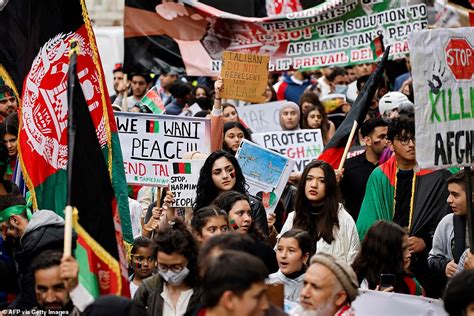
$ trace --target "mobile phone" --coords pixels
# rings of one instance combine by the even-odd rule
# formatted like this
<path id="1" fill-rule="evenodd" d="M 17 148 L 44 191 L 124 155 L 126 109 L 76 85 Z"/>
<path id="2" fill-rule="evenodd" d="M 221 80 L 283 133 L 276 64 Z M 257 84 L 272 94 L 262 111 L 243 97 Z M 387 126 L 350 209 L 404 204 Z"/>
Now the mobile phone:
<path id="1" fill-rule="evenodd" d="M 391 287 L 395 285 L 395 275 L 393 274 L 380 274 L 380 281 L 379 286 L 380 290 L 383 290 L 387 288 Z"/>

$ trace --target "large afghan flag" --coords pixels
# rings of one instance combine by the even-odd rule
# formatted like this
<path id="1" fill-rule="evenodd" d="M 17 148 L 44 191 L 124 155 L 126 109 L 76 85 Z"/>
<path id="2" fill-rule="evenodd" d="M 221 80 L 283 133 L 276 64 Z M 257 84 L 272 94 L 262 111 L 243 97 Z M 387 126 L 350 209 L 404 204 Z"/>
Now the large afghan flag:
<path id="1" fill-rule="evenodd" d="M 451 175 L 453 170 L 436 170 L 422 169 L 417 171 L 413 184 L 414 193 L 412 225 L 408 228 L 410 236 L 427 235 L 433 235 L 437 225 L 444 216 L 449 213 L 450 208 L 446 200 L 448 195 L 446 179 Z M 361 241 L 370 227 L 378 220 L 382 220 L 393 221 L 396 179 L 396 176 L 398 171 L 395 156 L 392 156 L 389 160 L 375 169 L 370 176 L 367 184 L 366 191 L 357 222 L 357 228 Z"/>
<path id="2" fill-rule="evenodd" d="M 0 11 L 0 62 L 22 93 L 22 103 L 20 109 L 19 155 L 23 174 L 32 195 L 34 208 L 53 210 L 62 215 L 66 202 L 68 147 L 67 125 L 68 113 L 67 87 L 70 41 L 75 40 L 79 44 L 80 54 L 77 59 L 78 93 L 75 93 L 74 103 L 82 104 L 87 111 L 90 123 L 94 131 L 92 139 L 88 134 L 77 152 L 82 153 L 82 158 L 76 158 L 75 165 L 80 164 L 83 172 L 75 174 L 77 185 L 73 186 L 73 201 L 79 210 L 79 222 L 87 236 L 78 231 L 79 235 L 77 254 L 81 267 L 80 280 L 93 295 L 109 293 L 128 295 L 126 260 L 124 254 L 123 241 L 132 242 L 125 175 L 117 130 L 92 29 L 84 0 L 61 1 L 57 0 L 18 0 L 8 2 Z M 103 164 L 89 153 L 96 142 L 99 146 Z M 103 179 L 96 169 L 105 168 L 111 187 L 102 186 Z M 90 261 L 94 256 L 101 259 L 105 264 Z M 82 131 L 85 120 L 78 123 L 78 131 Z M 87 272 L 95 278 L 84 278 Z M 85 284 L 86 279 L 97 284 Z"/>
<path id="3" fill-rule="evenodd" d="M 353 127 L 354 121 L 358 122 L 357 131 L 365 119 L 370 107 L 373 98 L 381 81 L 386 65 L 388 58 L 390 47 L 387 47 L 384 54 L 375 71 L 371 75 L 362 89 L 359 93 L 350 111 L 320 155 L 318 159 L 323 160 L 330 164 L 335 169 L 339 168 L 340 161 L 341 161 L 348 138 Z"/>

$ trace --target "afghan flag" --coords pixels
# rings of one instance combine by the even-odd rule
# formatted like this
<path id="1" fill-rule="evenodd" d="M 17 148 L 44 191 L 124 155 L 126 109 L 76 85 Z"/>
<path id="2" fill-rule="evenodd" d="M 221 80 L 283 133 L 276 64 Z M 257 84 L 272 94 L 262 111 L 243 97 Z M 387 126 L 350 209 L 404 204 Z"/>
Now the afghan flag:
<path id="1" fill-rule="evenodd" d="M 373 55 L 373 59 L 375 60 L 379 57 L 383 55 L 384 51 L 383 36 L 381 35 L 379 35 L 372 41 L 370 45 Z"/>
<path id="2" fill-rule="evenodd" d="M 176 174 L 191 174 L 191 163 L 173 163 L 173 173 Z"/>
<path id="3" fill-rule="evenodd" d="M 330 164 L 334 169 L 338 169 L 347 142 L 355 121 L 357 120 L 359 128 L 364 121 L 370 107 L 372 100 L 381 81 L 388 57 L 390 47 L 387 48 L 381 61 L 377 66 L 376 70 L 370 76 L 363 88 L 359 93 L 351 109 L 344 120 L 336 131 L 336 132 L 324 149 L 318 158 L 318 159 L 323 160 Z"/>
<path id="4" fill-rule="evenodd" d="M 62 215 L 66 204 L 68 152 L 68 137 L 67 130 L 68 110 L 67 87 L 70 41 L 76 41 L 81 49 L 77 61 L 77 88 L 74 94 L 74 105 L 85 110 L 93 132 L 79 137 L 78 143 L 82 145 L 77 152 L 75 164 L 82 168 L 82 172 L 77 172 L 75 181 L 80 184 L 73 187 L 73 201 L 79 210 L 79 223 L 91 238 L 79 239 L 78 244 L 82 246 L 76 253 L 79 263 L 89 262 L 91 273 L 95 273 L 101 292 L 128 295 L 126 260 L 124 254 L 123 241 L 132 242 L 127 190 L 119 139 L 95 39 L 84 0 L 61 1 L 57 0 L 36 1 L 32 0 L 9 1 L 0 13 L 0 37 L 3 43 L 0 47 L 0 62 L 22 93 L 22 102 L 19 115 L 20 127 L 18 142 L 20 162 L 24 177 L 32 196 L 34 209 L 50 209 Z M 113 269 L 96 271 L 90 256 L 82 256 L 97 251 L 98 244 L 119 263 L 119 270 Z M 105 170 L 112 187 L 105 189 L 95 168 Z M 95 145 L 99 146 L 102 160 L 94 158 L 90 152 Z M 81 118 L 78 122 L 80 132 L 87 123 Z M 119 280 L 120 284 L 112 286 L 113 280 Z M 81 271 L 80 282 L 85 280 Z M 95 240 L 96 244 L 90 243 L 91 239 Z"/>
<path id="5" fill-rule="evenodd" d="M 149 133 L 159 133 L 159 121 L 157 120 L 146 120 L 146 132 Z"/>
<path id="6" fill-rule="evenodd" d="M 149 90 L 141 100 L 141 104 L 142 103 L 146 106 L 155 114 L 160 114 L 164 112 L 165 108 L 157 88 L 155 85 L 154 87 Z"/>
<path id="7" fill-rule="evenodd" d="M 410 236 L 418 236 L 419 232 L 423 235 L 433 235 L 437 225 L 444 216 L 449 213 L 450 207 L 446 202 L 448 195 L 446 180 L 455 170 L 436 170 L 422 169 L 416 172 L 416 176 L 413 183 L 414 187 L 413 215 L 411 227 L 409 227 Z M 393 221 L 395 192 L 397 169 L 396 159 L 393 155 L 389 160 L 375 169 L 370 176 L 367 184 L 366 191 L 357 222 L 357 228 L 361 241 L 370 227 L 378 220 L 382 220 Z"/>

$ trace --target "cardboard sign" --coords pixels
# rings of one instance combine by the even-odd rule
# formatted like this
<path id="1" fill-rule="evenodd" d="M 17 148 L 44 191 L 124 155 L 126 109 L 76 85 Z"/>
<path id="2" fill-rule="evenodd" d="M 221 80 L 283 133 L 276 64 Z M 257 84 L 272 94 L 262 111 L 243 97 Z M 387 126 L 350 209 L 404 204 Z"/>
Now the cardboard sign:
<path id="1" fill-rule="evenodd" d="M 196 189 L 201 169 L 204 164 L 205 160 L 171 160 L 168 165 L 169 175 L 169 189 L 174 195 L 174 200 L 172 204 L 173 207 L 191 207 L 196 197 Z"/>
<path id="2" fill-rule="evenodd" d="M 434 29 L 414 32 L 410 42 L 413 83 L 415 93 L 415 114 L 416 156 L 421 168 L 446 168 L 454 166 L 471 166 L 474 162 L 474 84 L 473 80 L 474 72 L 474 34 L 471 28 L 457 28 L 455 29 Z"/>
<path id="3" fill-rule="evenodd" d="M 244 176 L 249 187 L 249 194 L 260 197 L 267 213 L 273 213 L 280 198 L 291 172 L 293 169 L 295 162 L 282 155 L 269 150 L 246 140 L 243 140 L 237 152 L 236 157 L 242 170 Z"/>
<path id="4" fill-rule="evenodd" d="M 286 131 L 272 132 L 252 134 L 252 139 L 266 148 L 275 150 L 295 161 L 295 166 L 294 171 L 302 172 L 306 165 L 311 161 L 317 158 L 324 149 L 321 132 L 319 129 L 303 129 L 305 130 Z"/>
<path id="5" fill-rule="evenodd" d="M 144 114 L 125 112 L 116 112 L 115 116 L 121 145 L 127 183 L 154 186 L 167 186 L 169 181 L 168 160 L 181 159 L 184 153 L 194 151 L 205 153 L 210 153 L 210 120 L 202 118 L 192 118 L 176 116 Z"/>
<path id="6" fill-rule="evenodd" d="M 355 316 L 376 315 L 392 316 L 407 315 L 428 316 L 433 315 L 448 316 L 443 306 L 443 301 L 419 296 L 369 290 L 363 290 L 359 289 L 359 295 L 355 301 L 351 304 L 355 312 Z"/>
<path id="7" fill-rule="evenodd" d="M 268 80 L 268 72 L 269 56 L 226 51 L 223 56 L 223 62 L 221 72 L 221 76 L 223 79 L 223 87 L 222 98 L 231 99 L 236 99 L 256 103 L 262 103 L 265 99 L 265 91 Z"/>
<path id="8" fill-rule="evenodd" d="M 279 111 L 281 107 L 286 101 L 276 101 L 267 103 L 242 106 L 238 107 L 237 109 L 239 116 L 245 123 L 250 129 L 253 133 L 257 133 L 278 131 L 282 130 L 279 121 Z"/>

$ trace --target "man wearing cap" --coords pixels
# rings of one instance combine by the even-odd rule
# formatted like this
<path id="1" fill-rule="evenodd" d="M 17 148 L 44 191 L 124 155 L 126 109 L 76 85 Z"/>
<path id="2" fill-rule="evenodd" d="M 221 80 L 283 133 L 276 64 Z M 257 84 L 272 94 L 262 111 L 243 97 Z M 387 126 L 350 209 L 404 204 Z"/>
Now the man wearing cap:
<path id="1" fill-rule="evenodd" d="M 14 93 L 13 89 L 6 85 L 2 84 L 2 82 L 0 82 L 0 122 L 2 122 L 6 116 L 17 111 L 18 107 L 18 104 L 17 99 Z"/>
<path id="2" fill-rule="evenodd" d="M 293 316 L 312 315 L 333 316 L 347 316 L 354 315 L 351 305 L 358 295 L 358 283 L 356 275 L 352 268 L 346 263 L 328 254 L 320 253 L 312 257 L 310 261 L 310 265 L 305 274 L 304 281 L 304 286 L 300 295 L 300 305 L 289 313 Z"/>
<path id="3" fill-rule="evenodd" d="M 64 246 L 64 220 L 54 212 L 47 210 L 39 210 L 32 213 L 22 196 L 10 194 L 8 195 L 0 196 L 0 223 L 6 226 L 6 232 L 7 238 L 13 239 L 15 246 L 14 252 L 19 274 L 20 286 L 20 291 L 17 297 L 8 307 L 8 309 L 30 309 L 36 305 L 34 286 L 34 277 L 31 268 L 31 262 L 37 255 L 44 251 L 49 249 L 62 250 Z M 73 242 L 73 250 L 75 245 Z"/>

